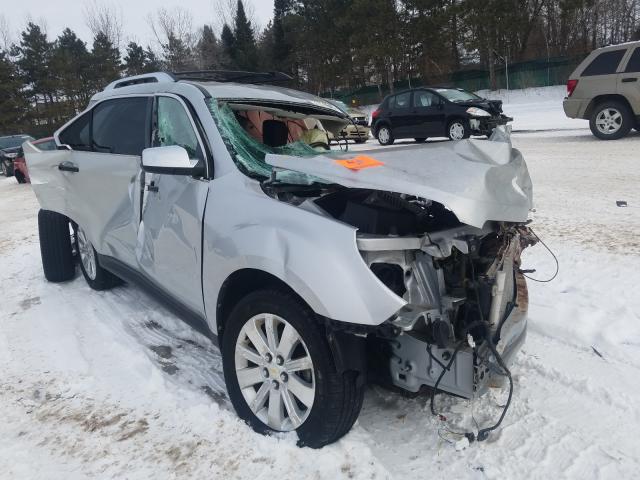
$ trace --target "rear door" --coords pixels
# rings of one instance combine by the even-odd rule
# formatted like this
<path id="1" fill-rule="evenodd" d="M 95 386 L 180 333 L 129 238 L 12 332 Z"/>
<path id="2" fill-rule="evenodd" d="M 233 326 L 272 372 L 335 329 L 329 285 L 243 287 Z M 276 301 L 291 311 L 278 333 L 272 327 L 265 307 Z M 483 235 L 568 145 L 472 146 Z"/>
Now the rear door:
<path id="1" fill-rule="evenodd" d="M 137 255 L 140 268 L 156 285 L 170 294 L 195 313 L 204 314 L 201 280 L 202 226 L 209 182 L 189 175 L 176 175 L 144 173 L 145 188 L 142 206 L 142 219 L 139 230 Z M 164 94 L 156 97 L 153 112 L 152 143 L 154 147 L 177 145 L 184 147 L 191 158 L 208 164 L 202 134 L 188 106 L 183 99 L 174 95 Z"/>
<path id="2" fill-rule="evenodd" d="M 444 123 L 445 117 L 442 100 L 438 95 L 426 90 L 419 90 L 414 92 L 413 97 L 413 105 L 415 122 L 414 129 L 415 127 L 414 136 L 417 138 L 436 136 L 440 136 L 445 129 Z"/>
<path id="3" fill-rule="evenodd" d="M 398 94 L 390 99 L 389 106 L 389 118 L 395 138 L 408 138 L 413 136 L 413 124 L 415 121 L 412 110 L 411 100 L 412 92 L 406 92 Z"/>
<path id="4" fill-rule="evenodd" d="M 618 74 L 618 78 L 617 82 L 618 86 L 618 93 L 626 97 L 632 108 L 635 115 L 640 115 L 640 47 L 632 48 L 632 51 L 627 60 L 622 72 Z"/>
<path id="5" fill-rule="evenodd" d="M 139 215 L 141 155 L 150 138 L 149 120 L 152 96 L 134 96 L 109 99 L 101 102 L 66 126 L 58 135 L 58 140 L 67 149 L 28 154 L 27 161 L 34 187 L 44 208 L 54 205 L 53 209 L 68 216 L 83 229 L 98 252 L 118 259 L 132 266 L 136 265 L 135 253 Z"/>

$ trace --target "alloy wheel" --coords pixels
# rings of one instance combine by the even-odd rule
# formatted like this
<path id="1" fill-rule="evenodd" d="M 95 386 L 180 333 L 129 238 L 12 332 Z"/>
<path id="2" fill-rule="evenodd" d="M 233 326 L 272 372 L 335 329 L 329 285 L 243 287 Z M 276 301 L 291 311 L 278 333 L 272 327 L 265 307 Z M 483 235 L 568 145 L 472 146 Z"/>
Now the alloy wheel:
<path id="1" fill-rule="evenodd" d="M 388 143 L 390 139 L 390 133 L 388 128 L 386 127 L 381 127 L 381 128 L 378 133 L 378 138 L 381 143 L 384 144 Z"/>
<path id="2" fill-rule="evenodd" d="M 308 417 L 314 403 L 316 388 L 313 362 L 305 342 L 293 326 L 284 319 L 274 314 L 262 313 L 251 317 L 242 328 L 236 342 L 235 351 L 235 363 L 236 377 L 243 396 L 254 415 L 273 430 L 280 431 L 289 431 L 297 429 Z"/>
<path id="3" fill-rule="evenodd" d="M 465 129 L 463 124 L 459 122 L 454 122 L 450 125 L 449 130 L 450 138 L 453 140 L 460 140 L 464 138 L 465 133 Z"/>
<path id="4" fill-rule="evenodd" d="M 89 278 L 92 280 L 96 280 L 97 269 L 95 253 L 92 245 L 88 240 L 84 231 L 78 226 L 77 232 L 78 248 L 80 257 L 84 270 Z"/>
<path id="5" fill-rule="evenodd" d="M 617 132 L 622 126 L 623 118 L 621 113 L 616 109 L 608 106 L 598 113 L 595 121 L 596 127 L 602 134 L 611 135 Z"/>

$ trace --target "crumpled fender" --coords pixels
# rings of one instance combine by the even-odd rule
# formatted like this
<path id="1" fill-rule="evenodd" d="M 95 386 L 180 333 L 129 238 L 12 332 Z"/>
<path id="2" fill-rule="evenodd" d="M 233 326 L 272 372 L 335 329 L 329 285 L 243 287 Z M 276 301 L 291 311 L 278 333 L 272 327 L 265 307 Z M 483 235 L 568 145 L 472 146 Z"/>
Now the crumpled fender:
<path id="1" fill-rule="evenodd" d="M 215 316 L 218 294 L 225 280 L 235 271 L 248 268 L 261 270 L 277 277 L 293 289 L 318 314 L 335 320 L 368 325 L 377 325 L 385 321 L 405 305 L 406 301 L 391 292 L 370 270 L 361 257 L 356 244 L 356 229 L 333 219 L 272 199 L 262 192 L 258 184 L 238 172 L 216 180 L 210 191 L 207 202 L 204 227 L 203 270 L 203 288 L 207 315 L 212 331 L 216 331 Z M 245 181 L 244 187 L 236 184 Z"/>

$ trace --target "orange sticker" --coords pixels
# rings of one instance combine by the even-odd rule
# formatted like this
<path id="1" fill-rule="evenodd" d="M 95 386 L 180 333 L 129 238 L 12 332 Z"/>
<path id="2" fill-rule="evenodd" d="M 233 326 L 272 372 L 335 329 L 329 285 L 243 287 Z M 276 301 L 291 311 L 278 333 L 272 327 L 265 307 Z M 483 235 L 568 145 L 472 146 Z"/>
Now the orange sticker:
<path id="1" fill-rule="evenodd" d="M 383 162 L 379 161 L 372 157 L 364 155 L 359 155 L 353 158 L 344 160 L 336 160 L 335 162 L 340 165 L 351 170 L 356 171 L 362 170 L 362 169 L 380 166 L 385 164 Z"/>

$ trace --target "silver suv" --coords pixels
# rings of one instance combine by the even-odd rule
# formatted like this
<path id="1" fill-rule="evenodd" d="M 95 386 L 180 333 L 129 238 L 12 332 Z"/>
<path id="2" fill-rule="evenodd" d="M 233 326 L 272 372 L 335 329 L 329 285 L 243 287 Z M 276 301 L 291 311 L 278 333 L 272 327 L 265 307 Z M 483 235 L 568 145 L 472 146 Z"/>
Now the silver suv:
<path id="1" fill-rule="evenodd" d="M 100 291 L 126 281 L 138 284 L 220 345 L 229 397 L 239 416 L 259 432 L 296 431 L 302 444 L 317 448 L 336 440 L 349 431 L 359 414 L 367 381 L 415 393 L 426 387 L 468 398 L 483 394 L 488 387 L 510 382 L 509 365 L 526 337 L 527 289 L 519 267 L 521 250 L 534 241 L 526 224 L 533 191 L 525 162 L 506 137 L 487 140 L 356 152 L 330 152 L 326 144 L 311 145 L 315 131 L 339 133 L 350 121 L 342 110 L 319 98 L 298 91 L 239 82 L 264 80 L 259 76 L 191 72 L 183 75 L 159 73 L 117 80 L 93 97 L 88 108 L 56 132 L 57 151 L 41 151 L 31 142 L 23 144 L 33 186 L 40 204 L 39 231 L 45 278 L 56 283 L 74 278 L 76 251 L 82 273 L 90 286 Z M 483 439 L 499 422 L 480 431 Z"/>
<path id="2" fill-rule="evenodd" d="M 640 115 L 640 42 L 630 42 L 625 44 L 610 46 L 594 50 L 572 73 L 567 83 L 567 96 L 564 100 L 563 107 L 567 117 L 589 119 L 591 132 L 598 138 L 606 140 L 618 139 L 627 135 L 631 128 L 637 128 Z"/>

